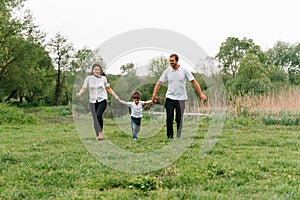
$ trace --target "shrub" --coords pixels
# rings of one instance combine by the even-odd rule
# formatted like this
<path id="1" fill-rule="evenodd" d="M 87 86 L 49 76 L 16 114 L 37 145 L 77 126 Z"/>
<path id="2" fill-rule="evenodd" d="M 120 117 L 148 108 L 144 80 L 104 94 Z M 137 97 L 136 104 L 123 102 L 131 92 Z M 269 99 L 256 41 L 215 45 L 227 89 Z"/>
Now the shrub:
<path id="1" fill-rule="evenodd" d="M 263 123 L 267 125 L 278 125 L 287 126 L 291 126 L 296 125 L 294 126 L 300 125 L 300 117 L 292 117 L 285 115 L 280 118 L 274 118 L 271 116 L 267 116 L 263 118 L 262 119 Z"/>
<path id="2" fill-rule="evenodd" d="M 0 124 L 33 124 L 37 123 L 37 119 L 31 116 L 26 116 L 23 111 L 22 109 L 15 107 L 10 106 L 7 104 L 0 104 Z"/>

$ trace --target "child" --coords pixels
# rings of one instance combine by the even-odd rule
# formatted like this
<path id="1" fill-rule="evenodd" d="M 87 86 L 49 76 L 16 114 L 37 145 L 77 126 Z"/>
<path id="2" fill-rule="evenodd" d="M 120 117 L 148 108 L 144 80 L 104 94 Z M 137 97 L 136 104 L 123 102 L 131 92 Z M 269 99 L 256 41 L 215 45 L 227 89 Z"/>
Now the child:
<path id="1" fill-rule="evenodd" d="M 132 130 L 133 140 L 137 140 L 137 135 L 140 130 L 141 121 L 142 115 L 142 107 L 144 104 L 148 104 L 152 103 L 152 100 L 144 101 L 140 101 L 142 94 L 139 92 L 135 92 L 132 94 L 133 102 L 126 102 L 120 99 L 119 100 L 120 103 L 128 105 L 129 108 L 130 106 L 131 112 L 131 124 Z"/>

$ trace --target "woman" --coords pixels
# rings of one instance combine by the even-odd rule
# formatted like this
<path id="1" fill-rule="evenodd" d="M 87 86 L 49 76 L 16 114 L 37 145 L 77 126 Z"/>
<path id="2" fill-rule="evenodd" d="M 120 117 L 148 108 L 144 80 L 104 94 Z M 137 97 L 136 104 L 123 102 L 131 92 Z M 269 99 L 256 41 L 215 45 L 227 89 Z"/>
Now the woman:
<path id="1" fill-rule="evenodd" d="M 92 75 L 90 75 L 86 77 L 82 87 L 78 93 L 76 94 L 79 98 L 83 92 L 84 93 L 87 88 L 89 89 L 90 103 L 90 107 L 94 122 L 94 127 L 96 134 L 96 140 L 103 140 L 103 118 L 102 116 L 107 106 L 107 92 L 114 96 L 116 100 L 119 100 L 119 98 L 114 92 L 111 88 L 105 73 L 104 73 L 100 64 L 94 64 L 92 68 Z"/>

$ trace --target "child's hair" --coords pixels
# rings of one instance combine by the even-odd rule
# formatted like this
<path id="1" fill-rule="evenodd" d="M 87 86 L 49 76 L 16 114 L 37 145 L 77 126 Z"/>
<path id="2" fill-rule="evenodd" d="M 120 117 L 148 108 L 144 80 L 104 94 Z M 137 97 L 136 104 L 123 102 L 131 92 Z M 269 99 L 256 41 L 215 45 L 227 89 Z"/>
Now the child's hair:
<path id="1" fill-rule="evenodd" d="M 132 96 L 133 99 L 141 99 L 142 94 L 139 92 L 137 91 L 133 93 Z"/>

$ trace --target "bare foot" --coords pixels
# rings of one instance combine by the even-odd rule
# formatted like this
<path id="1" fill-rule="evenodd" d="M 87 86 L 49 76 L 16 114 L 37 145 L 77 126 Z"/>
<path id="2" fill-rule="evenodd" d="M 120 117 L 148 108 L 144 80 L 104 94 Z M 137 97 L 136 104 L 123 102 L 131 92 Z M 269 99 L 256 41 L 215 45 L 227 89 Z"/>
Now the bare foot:
<path id="1" fill-rule="evenodd" d="M 103 133 L 101 132 L 99 132 L 98 140 L 103 140 Z"/>

